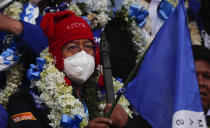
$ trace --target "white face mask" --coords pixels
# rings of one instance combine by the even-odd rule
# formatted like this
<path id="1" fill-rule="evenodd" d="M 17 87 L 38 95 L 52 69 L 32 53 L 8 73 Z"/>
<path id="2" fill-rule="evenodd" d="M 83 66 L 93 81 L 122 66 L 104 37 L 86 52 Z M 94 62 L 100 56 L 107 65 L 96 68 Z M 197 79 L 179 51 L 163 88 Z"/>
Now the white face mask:
<path id="1" fill-rule="evenodd" d="M 69 77 L 72 81 L 78 84 L 82 84 L 83 83 L 91 76 L 94 71 L 95 67 L 95 61 L 93 56 L 88 54 L 84 51 L 82 51 L 72 56 L 70 56 L 64 59 L 64 71 Z"/>

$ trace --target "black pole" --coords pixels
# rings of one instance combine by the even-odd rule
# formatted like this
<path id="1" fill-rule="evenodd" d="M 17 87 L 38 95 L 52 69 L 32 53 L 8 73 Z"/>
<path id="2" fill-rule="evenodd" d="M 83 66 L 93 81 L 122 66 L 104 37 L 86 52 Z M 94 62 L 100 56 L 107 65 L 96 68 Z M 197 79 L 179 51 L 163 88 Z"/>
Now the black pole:
<path id="1" fill-rule="evenodd" d="M 138 62 L 132 70 L 125 82 L 123 87 L 121 88 L 126 88 L 126 87 L 128 83 L 129 82 L 134 78 L 140 66 L 142 61 L 139 61 L 139 64 Z M 121 97 L 123 93 L 118 93 L 116 98 L 109 111 L 107 115 L 105 116 L 108 118 L 109 118 L 111 114 L 114 109 L 114 108 L 118 102 Z"/>
<path id="2" fill-rule="evenodd" d="M 140 66 L 142 63 L 146 54 L 152 43 L 150 45 L 144 53 L 142 57 L 132 70 L 125 82 L 123 87 L 121 87 L 126 89 L 127 84 L 134 78 L 139 70 Z M 109 118 L 111 114 L 114 109 L 114 108 L 118 102 L 123 93 L 118 93 L 116 98 L 109 111 L 107 115 L 105 116 L 108 118 Z"/>
<path id="3" fill-rule="evenodd" d="M 109 56 L 110 50 L 110 48 L 105 36 L 105 33 L 103 32 L 101 32 L 101 38 L 100 45 L 101 57 L 103 69 L 104 82 L 106 91 L 106 102 L 109 103 L 113 103 L 115 98 L 114 97 L 114 91 L 113 84 L 112 75 L 111 64 Z"/>

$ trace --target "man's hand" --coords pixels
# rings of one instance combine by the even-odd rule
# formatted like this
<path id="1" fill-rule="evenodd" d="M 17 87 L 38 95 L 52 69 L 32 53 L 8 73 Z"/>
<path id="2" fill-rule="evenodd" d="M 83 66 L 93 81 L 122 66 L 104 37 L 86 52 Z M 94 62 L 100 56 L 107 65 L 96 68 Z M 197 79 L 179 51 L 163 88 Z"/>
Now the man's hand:
<path id="1" fill-rule="evenodd" d="M 123 109 L 121 105 L 117 104 L 114 109 L 112 113 L 111 114 L 110 119 L 112 120 L 112 124 L 118 127 L 123 127 L 127 124 L 128 116 L 124 109 Z M 113 104 L 107 104 L 104 109 L 105 114 L 107 115 L 112 105 Z"/>
<path id="2" fill-rule="evenodd" d="M 112 125 L 112 121 L 110 119 L 102 117 L 98 117 L 94 119 L 89 122 L 87 127 L 90 128 L 109 128 L 109 125 Z"/>
<path id="3" fill-rule="evenodd" d="M 17 20 L 15 20 L 1 13 L 0 14 L 0 31 L 3 31 L 12 33 L 16 35 L 19 35 L 23 30 L 23 26 L 21 22 Z"/>

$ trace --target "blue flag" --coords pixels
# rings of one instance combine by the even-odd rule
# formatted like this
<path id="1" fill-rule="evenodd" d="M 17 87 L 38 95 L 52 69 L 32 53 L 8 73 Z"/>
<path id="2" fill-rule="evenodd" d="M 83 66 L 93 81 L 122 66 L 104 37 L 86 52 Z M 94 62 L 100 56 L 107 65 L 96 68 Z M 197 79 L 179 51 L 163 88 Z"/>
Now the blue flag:
<path id="1" fill-rule="evenodd" d="M 186 12 L 183 0 L 181 0 L 168 19 L 158 32 L 154 40 L 146 54 L 143 61 L 139 71 L 136 77 L 128 84 L 127 89 L 125 95 L 130 102 L 145 119 L 155 128 L 206 128 L 205 116 L 202 108 L 195 68 L 192 52 L 190 35 L 186 17 Z"/>

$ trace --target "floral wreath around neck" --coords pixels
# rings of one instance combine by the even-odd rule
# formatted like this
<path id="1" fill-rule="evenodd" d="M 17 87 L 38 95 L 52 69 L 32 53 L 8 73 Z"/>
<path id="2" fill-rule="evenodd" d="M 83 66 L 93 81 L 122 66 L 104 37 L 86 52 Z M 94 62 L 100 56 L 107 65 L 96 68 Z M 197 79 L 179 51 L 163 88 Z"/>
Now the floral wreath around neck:
<path id="1" fill-rule="evenodd" d="M 46 48 L 40 55 L 41 59 L 43 63 L 40 65 L 44 66 L 41 69 L 38 63 L 36 68 L 34 64 L 34 66 L 32 66 L 34 71 L 32 71 L 30 75 L 31 77 L 38 72 L 39 72 L 37 76 L 33 76 L 41 79 L 37 80 L 32 80 L 31 88 L 32 87 L 37 87 L 40 92 L 40 97 L 43 102 L 48 106 L 50 110 L 50 115 L 49 113 L 48 117 L 51 122 L 49 125 L 56 128 L 62 126 L 65 122 L 66 124 L 65 120 L 63 123 L 63 118 L 68 118 L 74 122 L 73 125 L 76 125 L 82 128 L 87 126 L 89 118 L 88 112 L 85 110 L 87 109 L 83 103 L 78 99 L 73 96 L 73 89 L 71 85 L 70 86 L 66 84 L 66 82 L 64 78 L 65 77 L 64 73 L 59 71 L 55 66 L 54 61 L 52 55 L 48 52 L 48 48 Z M 128 107 L 129 103 L 123 95 L 118 103 L 121 104 L 127 113 L 127 114 L 131 116 L 132 112 Z M 123 84 L 119 81 L 113 78 L 113 84 L 116 94 L 118 90 L 122 88 Z M 99 105 L 99 109 L 102 110 L 105 106 L 105 102 L 104 97 L 102 100 L 101 98 Z M 100 91 L 99 92 L 98 96 L 100 96 L 104 95 L 103 91 L 98 90 Z M 97 83 L 98 81 L 94 82 Z"/>

